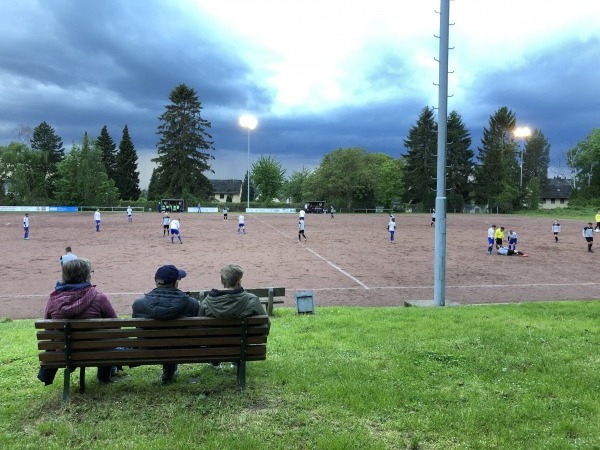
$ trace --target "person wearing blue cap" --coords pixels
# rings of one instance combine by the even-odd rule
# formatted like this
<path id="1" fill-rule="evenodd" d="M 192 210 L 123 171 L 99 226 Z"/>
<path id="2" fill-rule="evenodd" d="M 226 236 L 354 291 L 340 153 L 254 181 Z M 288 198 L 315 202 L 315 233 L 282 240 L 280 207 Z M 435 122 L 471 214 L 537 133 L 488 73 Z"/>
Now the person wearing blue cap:
<path id="1" fill-rule="evenodd" d="M 132 318 L 148 318 L 158 320 L 170 320 L 183 317 L 193 317 L 198 316 L 199 304 L 197 300 L 191 297 L 184 292 L 178 289 L 179 281 L 187 276 L 186 272 L 172 265 L 163 265 L 155 272 L 155 281 L 156 287 L 151 291 L 142 297 L 135 300 L 132 306 Z M 177 364 L 163 364 L 162 383 L 168 383 L 174 381 L 178 373 L 178 368 Z"/>

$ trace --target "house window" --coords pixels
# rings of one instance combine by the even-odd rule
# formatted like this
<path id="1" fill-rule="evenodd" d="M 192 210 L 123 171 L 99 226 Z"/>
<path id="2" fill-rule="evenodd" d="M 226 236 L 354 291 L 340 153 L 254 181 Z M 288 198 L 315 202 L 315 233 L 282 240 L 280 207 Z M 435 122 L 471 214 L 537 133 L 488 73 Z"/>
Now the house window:
<path id="1" fill-rule="evenodd" d="M 560 204 L 564 204 L 565 203 L 565 199 L 563 198 L 560 199 Z"/>
<path id="2" fill-rule="evenodd" d="M 555 204 L 555 200 L 553 197 L 551 200 L 551 204 Z"/>
<path id="3" fill-rule="evenodd" d="M 219 194 L 220 198 L 220 199 L 224 199 L 224 194 Z"/>

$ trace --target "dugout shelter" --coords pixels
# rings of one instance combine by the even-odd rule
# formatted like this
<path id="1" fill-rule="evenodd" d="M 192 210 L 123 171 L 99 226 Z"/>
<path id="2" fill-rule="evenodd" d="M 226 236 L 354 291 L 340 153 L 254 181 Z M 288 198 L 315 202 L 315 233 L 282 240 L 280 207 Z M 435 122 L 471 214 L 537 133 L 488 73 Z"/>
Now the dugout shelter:
<path id="1" fill-rule="evenodd" d="M 183 199 L 161 199 L 160 204 L 160 212 L 185 212 L 185 204 Z"/>
<path id="2" fill-rule="evenodd" d="M 325 212 L 325 201 L 307 201 L 304 208 L 307 214 L 308 213 L 316 213 L 320 214 Z"/>

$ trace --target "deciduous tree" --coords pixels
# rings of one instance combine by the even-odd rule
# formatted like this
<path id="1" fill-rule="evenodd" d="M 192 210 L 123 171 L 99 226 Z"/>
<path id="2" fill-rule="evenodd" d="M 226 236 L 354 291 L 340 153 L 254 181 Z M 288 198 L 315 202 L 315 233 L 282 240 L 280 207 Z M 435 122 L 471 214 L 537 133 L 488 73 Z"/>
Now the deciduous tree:
<path id="1" fill-rule="evenodd" d="M 276 160 L 272 155 L 267 156 L 261 155 L 257 161 L 252 166 L 252 172 L 251 179 L 256 187 L 258 192 L 259 199 L 264 202 L 269 202 L 279 195 L 282 187 L 286 170 L 282 168 L 281 163 Z"/>
<path id="2" fill-rule="evenodd" d="M 57 183 L 57 199 L 62 203 L 68 205 L 95 206 L 106 206 L 118 202 L 119 194 L 113 180 L 109 178 L 105 171 L 100 149 L 96 147 L 95 142 L 89 138 L 86 132 L 80 145 L 74 144 L 70 152 L 58 166 L 60 177 Z"/>

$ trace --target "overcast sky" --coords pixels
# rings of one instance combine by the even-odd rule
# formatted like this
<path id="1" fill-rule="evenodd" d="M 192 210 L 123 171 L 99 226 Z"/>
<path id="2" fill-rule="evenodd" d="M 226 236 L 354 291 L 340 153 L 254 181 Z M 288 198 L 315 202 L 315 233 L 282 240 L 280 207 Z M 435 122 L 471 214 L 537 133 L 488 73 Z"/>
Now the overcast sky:
<path id="1" fill-rule="evenodd" d="M 95 138 L 105 124 L 117 145 L 126 123 L 140 159 L 141 185 L 146 188 L 152 168 L 149 160 L 156 155 L 157 127 L 171 90 L 182 82 L 196 90 L 203 107 L 202 117 L 211 122 L 214 145 L 213 178 L 242 178 L 247 166 L 247 132 L 237 124 L 242 113 L 254 113 L 259 125 L 250 135 L 251 160 L 270 153 L 283 164 L 288 176 L 303 167 L 315 168 L 324 154 L 341 147 L 359 147 L 397 157 L 405 152 L 403 142 L 424 106 L 437 106 L 438 58 L 439 0 L 260 0 L 181 0 L 177 1 L 145 0 L 1 0 L 0 27 L 0 146 L 18 139 L 18 128 L 48 122 L 68 147 L 87 132 Z M 457 0 L 450 2 L 450 40 L 449 111 L 456 109 L 471 132 L 475 152 L 485 125 L 498 108 L 506 106 L 516 113 L 519 125 L 540 129 L 551 143 L 551 165 L 564 168 L 566 151 L 600 125 L 600 0 L 559 1 L 555 0 Z"/>

